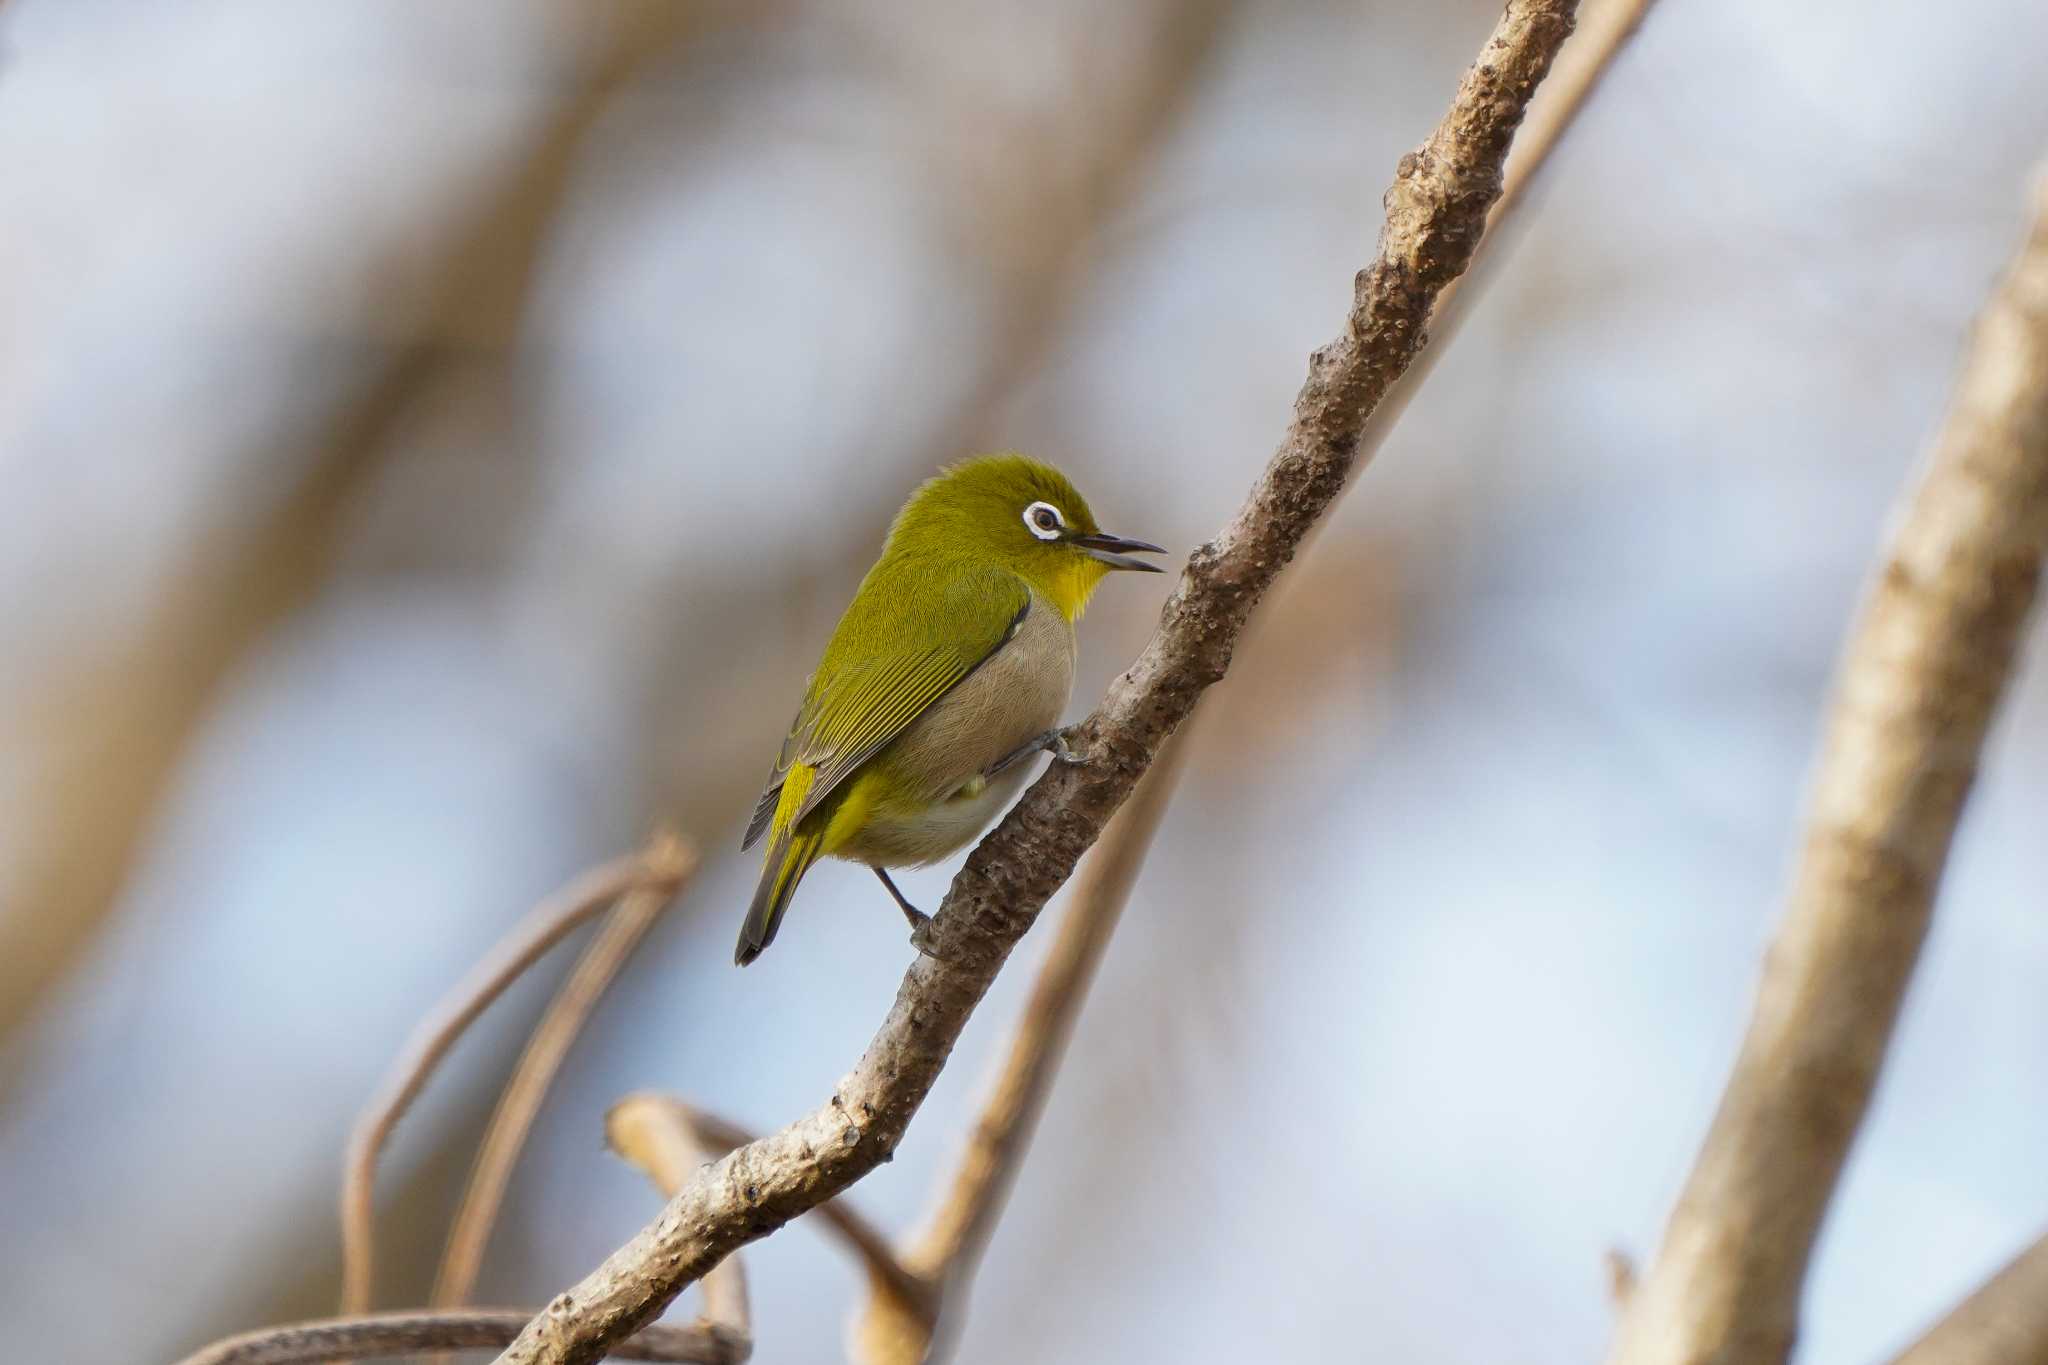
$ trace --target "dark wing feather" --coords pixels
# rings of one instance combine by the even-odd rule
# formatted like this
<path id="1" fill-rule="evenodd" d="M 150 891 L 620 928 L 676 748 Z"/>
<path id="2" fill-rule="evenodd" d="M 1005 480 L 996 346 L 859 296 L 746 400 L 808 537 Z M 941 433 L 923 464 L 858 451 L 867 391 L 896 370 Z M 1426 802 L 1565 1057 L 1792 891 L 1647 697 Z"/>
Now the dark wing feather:
<path id="1" fill-rule="evenodd" d="M 782 787 L 781 775 L 784 770 L 778 767 L 772 775 L 770 784 L 758 800 L 743 836 L 742 851 L 751 848 L 768 828 L 779 800 Z"/>

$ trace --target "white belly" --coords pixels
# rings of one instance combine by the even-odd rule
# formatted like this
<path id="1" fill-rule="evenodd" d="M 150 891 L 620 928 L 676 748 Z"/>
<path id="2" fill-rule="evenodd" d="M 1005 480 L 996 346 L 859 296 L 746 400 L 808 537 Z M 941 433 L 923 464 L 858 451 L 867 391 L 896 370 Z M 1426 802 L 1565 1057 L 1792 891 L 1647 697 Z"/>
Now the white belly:
<path id="1" fill-rule="evenodd" d="M 1026 759 L 992 779 L 970 779 L 964 790 L 927 806 L 913 814 L 875 813 L 858 837 L 839 852 L 839 856 L 886 867 L 920 866 L 944 859 L 970 843 L 1003 812 L 1035 768 L 1034 763 Z"/>

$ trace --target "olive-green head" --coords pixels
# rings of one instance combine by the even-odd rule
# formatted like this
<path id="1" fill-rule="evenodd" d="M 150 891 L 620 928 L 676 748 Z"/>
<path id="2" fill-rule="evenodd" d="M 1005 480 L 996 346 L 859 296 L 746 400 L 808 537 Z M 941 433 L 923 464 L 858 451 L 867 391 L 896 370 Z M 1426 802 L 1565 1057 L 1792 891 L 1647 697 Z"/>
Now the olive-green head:
<path id="1" fill-rule="evenodd" d="M 1113 570 L 1160 572 L 1159 566 L 1134 557 L 1132 551 L 1163 553 L 1163 547 L 1103 532 L 1082 495 L 1065 475 L 1048 464 L 1019 454 L 981 455 L 950 466 L 916 490 L 897 517 L 890 534 L 888 552 L 913 557 L 963 557 L 1005 568 L 1028 581 L 1070 619 L 1080 616 L 1093 589 Z"/>

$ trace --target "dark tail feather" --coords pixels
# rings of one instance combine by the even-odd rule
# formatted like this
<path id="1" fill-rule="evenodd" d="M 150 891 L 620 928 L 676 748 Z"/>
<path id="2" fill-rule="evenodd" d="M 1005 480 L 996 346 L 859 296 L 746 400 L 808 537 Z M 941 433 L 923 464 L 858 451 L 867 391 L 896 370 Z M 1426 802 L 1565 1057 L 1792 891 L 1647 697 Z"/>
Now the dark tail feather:
<path id="1" fill-rule="evenodd" d="M 762 875 L 741 932 L 735 952 L 735 964 L 743 967 L 759 956 L 773 940 L 789 903 L 804 873 L 819 855 L 823 834 L 807 834 L 785 829 L 775 837 L 766 856 Z"/>

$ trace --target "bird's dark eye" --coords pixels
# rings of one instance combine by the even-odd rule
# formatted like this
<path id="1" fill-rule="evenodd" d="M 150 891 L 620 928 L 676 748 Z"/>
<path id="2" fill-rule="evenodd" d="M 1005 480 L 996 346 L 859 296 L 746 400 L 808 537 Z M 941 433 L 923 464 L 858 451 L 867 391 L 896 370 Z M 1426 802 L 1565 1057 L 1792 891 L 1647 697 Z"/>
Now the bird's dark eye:
<path id="1" fill-rule="evenodd" d="M 1036 538 L 1043 540 L 1055 540 L 1064 526 L 1064 520 L 1058 509 L 1049 503 L 1040 501 L 1030 504 L 1025 510 L 1023 519 L 1027 527 Z"/>

